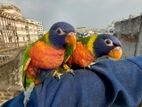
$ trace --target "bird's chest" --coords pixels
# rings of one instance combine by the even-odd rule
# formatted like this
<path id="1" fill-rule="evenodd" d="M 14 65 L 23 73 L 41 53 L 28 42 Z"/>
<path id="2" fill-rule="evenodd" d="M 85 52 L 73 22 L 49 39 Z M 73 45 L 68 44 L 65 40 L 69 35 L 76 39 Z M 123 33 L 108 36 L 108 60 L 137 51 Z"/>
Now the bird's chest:
<path id="1" fill-rule="evenodd" d="M 89 51 L 90 50 L 86 48 L 88 47 L 80 43 L 78 43 L 74 52 L 73 51 L 72 59 L 72 63 L 79 65 L 81 67 L 86 67 L 95 60 L 94 55 Z"/>
<path id="2" fill-rule="evenodd" d="M 62 64 L 64 57 L 65 50 L 56 48 L 48 45 L 42 42 L 37 42 L 31 49 L 29 54 L 32 60 L 32 64 L 35 66 L 39 67 L 37 68 L 48 69 L 54 69 L 58 67 Z"/>

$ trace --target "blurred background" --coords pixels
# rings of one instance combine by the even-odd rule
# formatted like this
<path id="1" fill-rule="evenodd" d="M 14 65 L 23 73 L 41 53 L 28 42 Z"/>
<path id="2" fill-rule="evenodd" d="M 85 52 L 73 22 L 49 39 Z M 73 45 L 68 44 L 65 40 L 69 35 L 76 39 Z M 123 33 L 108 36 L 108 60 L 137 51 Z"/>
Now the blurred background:
<path id="1" fill-rule="evenodd" d="M 48 31 L 50 26 L 54 23 L 58 21 L 66 21 L 70 23 L 75 26 L 79 38 L 82 37 L 89 36 L 95 33 L 96 34 L 105 33 L 112 34 L 120 39 L 122 43 L 123 47 L 123 55 L 122 59 L 134 56 L 138 56 L 142 54 L 142 16 L 141 12 L 142 8 L 140 5 L 142 1 L 138 0 L 133 1 L 128 4 L 128 0 L 124 1 L 120 0 L 121 1 L 115 0 L 109 0 L 105 3 L 101 0 L 100 1 L 96 0 L 97 1 L 89 0 L 77 0 L 79 1 L 73 0 L 74 1 L 66 0 L 58 1 L 54 2 L 50 0 L 45 1 L 41 3 L 33 0 L 29 1 L 30 0 L 2 0 L 0 3 L 0 103 L 4 102 L 16 95 L 22 90 L 21 79 L 21 72 L 19 72 L 20 64 L 21 59 L 25 48 L 28 44 L 35 41 L 41 37 L 44 33 Z M 40 3 L 42 5 L 39 7 Z"/>

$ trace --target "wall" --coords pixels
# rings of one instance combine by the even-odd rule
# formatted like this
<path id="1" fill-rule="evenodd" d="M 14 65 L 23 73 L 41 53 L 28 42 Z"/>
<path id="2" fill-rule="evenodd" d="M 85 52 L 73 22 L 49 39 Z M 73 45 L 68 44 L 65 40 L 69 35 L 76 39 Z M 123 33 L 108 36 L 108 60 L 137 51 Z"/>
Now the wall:
<path id="1" fill-rule="evenodd" d="M 118 38 L 120 38 L 122 42 L 124 51 L 126 57 L 133 56 L 138 56 L 142 54 L 142 42 L 141 44 L 142 38 L 142 16 L 136 16 L 138 17 L 131 18 L 116 22 L 114 28 L 115 26 L 115 32 Z"/>
<path id="2" fill-rule="evenodd" d="M 0 104 L 1 104 L 12 98 L 20 93 L 21 89 L 22 90 L 20 86 L 10 86 L 12 85 L 6 86 L 4 85 L 0 87 Z M 10 88 L 7 88 L 8 87 Z"/>
<path id="3" fill-rule="evenodd" d="M 0 63 L 0 103 L 2 103 L 13 97 L 19 93 L 22 89 L 21 72 L 19 70 L 21 60 L 23 53 L 24 48 L 20 49 L 15 49 L 16 52 L 10 52 L 9 54 L 11 54 L 13 53 L 13 57 L 9 60 L 8 61 L 8 62 L 4 64 L 2 63 Z M 8 54 L 8 53 L 9 52 L 3 53 L 5 52 L 1 52 L 0 54 Z"/>

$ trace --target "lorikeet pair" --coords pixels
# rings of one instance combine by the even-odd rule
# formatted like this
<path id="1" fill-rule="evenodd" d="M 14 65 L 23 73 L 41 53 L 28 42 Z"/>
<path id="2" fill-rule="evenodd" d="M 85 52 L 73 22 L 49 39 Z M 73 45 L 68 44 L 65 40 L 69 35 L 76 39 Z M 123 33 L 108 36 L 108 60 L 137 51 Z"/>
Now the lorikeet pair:
<path id="1" fill-rule="evenodd" d="M 122 55 L 122 50 L 120 41 L 114 36 L 106 34 L 94 35 L 87 37 L 81 38 L 76 41 L 75 28 L 74 30 L 73 26 L 67 23 L 63 22 L 59 22 L 54 24 L 51 28 L 48 33 L 44 34 L 42 38 L 31 44 L 27 47 L 24 55 L 22 63 L 23 67 L 23 83 L 25 88 L 29 87 L 32 83 L 37 84 L 41 81 L 37 79 L 40 72 L 40 69 L 45 69 L 57 71 L 53 74 L 59 76 L 61 76 L 59 72 L 64 70 L 66 71 L 70 70 L 69 66 L 70 67 L 74 64 L 80 67 L 87 67 L 99 57 L 106 55 L 116 60 L 120 59 Z"/>
<path id="2" fill-rule="evenodd" d="M 65 22 L 58 22 L 58 23 L 53 24 L 48 33 L 44 34 L 43 37 L 28 46 L 25 51 L 22 62 L 23 82 L 23 83 L 25 90 L 25 94 L 24 105 L 26 106 L 28 100 L 30 96 L 29 94 L 30 94 L 35 85 L 40 83 L 41 82 L 39 78 L 38 78 L 40 74 L 40 69 L 46 69 L 50 71 L 54 71 L 53 77 L 54 76 L 56 76 L 60 78 L 60 74 L 61 76 L 65 71 L 69 71 L 72 73 L 74 72 L 69 68 L 74 64 L 80 67 L 86 67 L 96 60 L 96 58 L 100 57 L 104 55 L 107 55 L 112 58 L 116 59 L 120 59 L 122 54 L 122 50 L 120 41 L 115 37 L 111 35 L 104 34 L 98 35 L 93 35 L 89 37 L 81 38 L 77 40 L 76 39 L 76 34 L 75 30 L 73 26 Z"/>

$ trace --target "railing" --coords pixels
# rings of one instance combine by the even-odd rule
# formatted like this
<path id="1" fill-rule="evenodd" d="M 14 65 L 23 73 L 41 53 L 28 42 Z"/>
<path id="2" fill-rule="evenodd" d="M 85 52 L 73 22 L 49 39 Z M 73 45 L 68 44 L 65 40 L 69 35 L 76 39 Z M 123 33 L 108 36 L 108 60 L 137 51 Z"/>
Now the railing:
<path id="1" fill-rule="evenodd" d="M 0 49 L 0 54 L 7 54 L 7 55 L 17 52 L 18 49 L 24 49 L 26 47 L 24 46 L 22 47 L 8 47 Z"/>
<path id="2" fill-rule="evenodd" d="M 2 54 L 4 55 L 0 55 L 0 65 L 2 65 L 6 63 L 11 59 L 12 59 L 13 56 L 11 55 L 6 55 Z"/>

